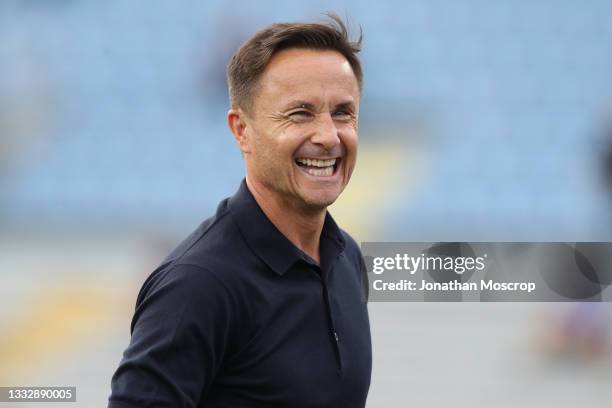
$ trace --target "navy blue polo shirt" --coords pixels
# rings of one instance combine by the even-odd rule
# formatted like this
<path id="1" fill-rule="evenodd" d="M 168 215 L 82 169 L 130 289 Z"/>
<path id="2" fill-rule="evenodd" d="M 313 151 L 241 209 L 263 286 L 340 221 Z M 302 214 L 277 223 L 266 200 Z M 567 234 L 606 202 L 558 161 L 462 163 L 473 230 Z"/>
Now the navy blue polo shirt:
<path id="1" fill-rule="evenodd" d="M 185 239 L 146 280 L 139 293 L 131 326 L 131 340 L 112 379 L 112 393 L 109 399 L 109 408 L 146 407 L 285 407 L 350 408 L 364 407 L 370 383 L 371 369 L 371 343 L 361 253 L 355 241 L 335 224 L 328 212 L 320 239 L 320 265 L 291 243 L 266 217 L 243 181 L 237 193 L 219 204 L 216 214 Z"/>

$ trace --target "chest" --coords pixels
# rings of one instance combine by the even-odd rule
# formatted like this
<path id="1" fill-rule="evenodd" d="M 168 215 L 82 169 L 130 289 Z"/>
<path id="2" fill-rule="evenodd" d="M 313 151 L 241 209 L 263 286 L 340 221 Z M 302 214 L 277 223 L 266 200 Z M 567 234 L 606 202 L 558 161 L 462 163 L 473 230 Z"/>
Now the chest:
<path id="1" fill-rule="evenodd" d="M 339 406 L 363 406 L 369 385 L 371 368 L 371 345 L 369 323 L 366 305 L 362 302 L 359 274 L 348 261 L 341 259 L 325 273 L 320 273 L 305 264 L 297 267 L 284 275 L 261 281 L 246 288 L 250 302 L 249 322 L 245 325 L 246 341 L 226 362 L 216 381 L 217 390 L 246 401 L 269 401 L 268 406 L 314 407 Z"/>

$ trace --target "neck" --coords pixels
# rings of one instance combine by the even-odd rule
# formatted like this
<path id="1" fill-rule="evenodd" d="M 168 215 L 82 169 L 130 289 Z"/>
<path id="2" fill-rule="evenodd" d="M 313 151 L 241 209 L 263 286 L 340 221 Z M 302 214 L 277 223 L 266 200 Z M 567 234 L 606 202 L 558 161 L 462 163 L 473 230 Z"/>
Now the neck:
<path id="1" fill-rule="evenodd" d="M 246 180 L 247 186 L 258 204 L 266 216 L 285 237 L 297 247 L 320 264 L 320 258 L 319 249 L 320 237 L 324 224 L 326 212 L 325 208 L 314 211 L 310 211 L 301 210 L 287 200 L 283 200 L 260 183 L 253 182 L 247 175 Z"/>

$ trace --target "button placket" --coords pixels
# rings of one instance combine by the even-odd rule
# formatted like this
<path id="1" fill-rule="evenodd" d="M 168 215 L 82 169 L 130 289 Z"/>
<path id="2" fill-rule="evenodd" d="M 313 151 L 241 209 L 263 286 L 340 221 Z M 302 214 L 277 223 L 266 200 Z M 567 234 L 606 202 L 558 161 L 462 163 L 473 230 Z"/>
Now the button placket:
<path id="1" fill-rule="evenodd" d="M 323 274 L 321 280 L 323 287 L 323 292 L 326 309 L 328 316 L 330 327 L 330 337 L 332 341 L 337 359 L 338 369 L 340 373 L 342 370 L 342 362 L 339 342 L 340 340 L 336 327 L 333 310 L 332 303 L 328 289 L 328 277 L 331 272 L 331 267 L 330 270 Z"/>

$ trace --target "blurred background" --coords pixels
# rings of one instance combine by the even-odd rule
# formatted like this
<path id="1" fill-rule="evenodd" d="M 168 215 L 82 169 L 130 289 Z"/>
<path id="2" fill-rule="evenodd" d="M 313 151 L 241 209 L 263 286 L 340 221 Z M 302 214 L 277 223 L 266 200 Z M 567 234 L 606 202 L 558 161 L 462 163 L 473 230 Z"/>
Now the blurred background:
<path id="1" fill-rule="evenodd" d="M 360 241 L 609 241 L 612 235 L 610 175 L 612 171 L 612 3 L 606 0 L 572 1 L 451 0 L 263 2 L 181 1 L 1 0 L 0 5 L 0 386 L 77 386 L 77 407 L 105 406 L 112 375 L 129 340 L 129 326 L 139 286 L 166 254 L 216 208 L 218 202 L 236 190 L 243 176 L 242 160 L 224 120 L 228 105 L 224 68 L 239 43 L 270 22 L 318 20 L 330 10 L 348 18 L 354 35 L 363 27 L 365 85 L 360 122 L 360 152 L 356 173 L 347 191 L 331 210 L 340 225 Z M 370 303 L 375 364 L 368 407 L 414 406 L 609 406 L 612 397 L 608 326 L 612 315 L 606 307 L 582 307 L 568 304 Z"/>

